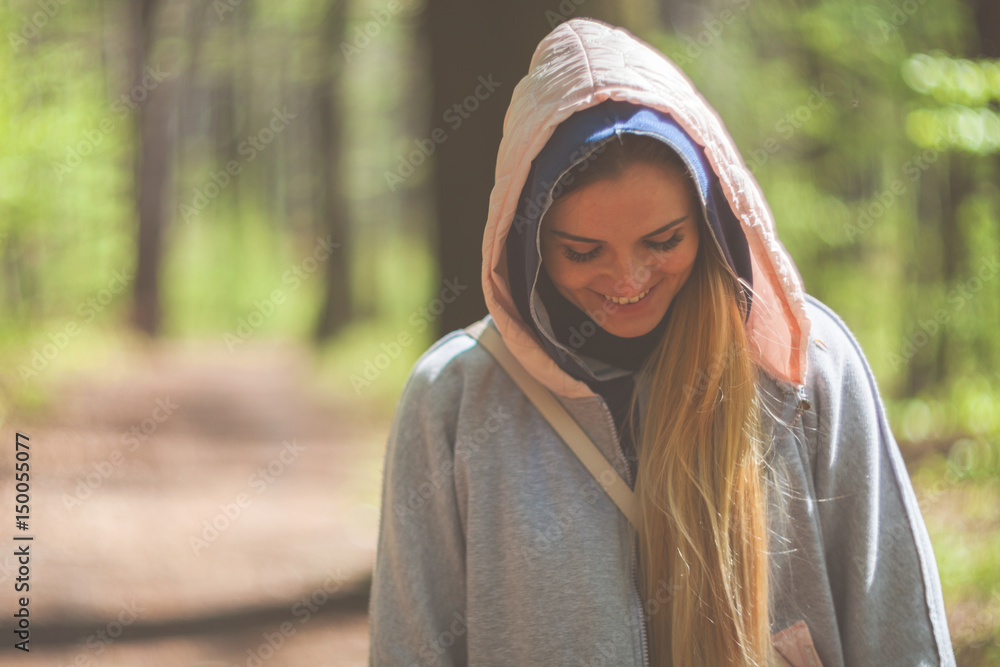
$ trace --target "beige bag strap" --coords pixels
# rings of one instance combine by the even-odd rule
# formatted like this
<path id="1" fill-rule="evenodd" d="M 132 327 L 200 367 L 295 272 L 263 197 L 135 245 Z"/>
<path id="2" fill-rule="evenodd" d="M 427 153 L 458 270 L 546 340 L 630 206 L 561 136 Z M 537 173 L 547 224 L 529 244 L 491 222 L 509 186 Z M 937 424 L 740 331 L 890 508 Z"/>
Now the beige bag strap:
<path id="1" fill-rule="evenodd" d="M 494 325 L 479 321 L 464 329 L 487 349 L 547 420 L 562 439 L 576 455 L 632 524 L 638 530 L 637 504 L 633 491 L 609 463 L 603 454 L 551 392 L 528 373 L 508 349 Z"/>

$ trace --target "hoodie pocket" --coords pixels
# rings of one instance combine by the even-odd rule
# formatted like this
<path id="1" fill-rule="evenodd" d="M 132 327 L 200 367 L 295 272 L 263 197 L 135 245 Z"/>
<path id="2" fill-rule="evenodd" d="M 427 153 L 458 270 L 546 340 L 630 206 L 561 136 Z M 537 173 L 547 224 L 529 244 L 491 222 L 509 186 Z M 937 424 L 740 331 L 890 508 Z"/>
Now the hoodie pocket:
<path id="1" fill-rule="evenodd" d="M 816 651 L 807 624 L 803 621 L 799 621 L 772 636 L 772 644 L 776 653 L 774 663 L 780 667 L 823 667 Z"/>

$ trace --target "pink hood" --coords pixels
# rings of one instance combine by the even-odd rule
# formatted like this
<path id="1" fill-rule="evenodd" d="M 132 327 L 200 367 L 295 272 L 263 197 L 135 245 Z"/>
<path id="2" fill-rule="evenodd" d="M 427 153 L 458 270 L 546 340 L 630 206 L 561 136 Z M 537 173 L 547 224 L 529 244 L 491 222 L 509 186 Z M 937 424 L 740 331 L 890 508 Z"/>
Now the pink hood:
<path id="1" fill-rule="evenodd" d="M 771 377 L 801 386 L 806 375 L 806 353 L 810 324 L 805 313 L 801 276 L 775 233 L 773 217 L 757 183 L 714 110 L 704 100 L 683 72 L 662 54 L 627 31 L 592 19 L 573 19 L 555 28 L 537 47 L 526 75 L 516 86 L 506 114 L 483 244 L 483 289 L 488 309 L 510 352 L 539 381 L 555 393 L 570 398 L 593 396 L 591 388 L 562 370 L 539 343 L 521 317 L 511 297 L 507 273 L 506 240 L 534 157 L 543 149 L 556 127 L 572 114 L 610 99 L 651 107 L 669 114 L 705 151 L 706 158 L 720 180 L 724 194 L 741 224 L 750 248 L 754 294 L 747 327 L 756 360 Z"/>

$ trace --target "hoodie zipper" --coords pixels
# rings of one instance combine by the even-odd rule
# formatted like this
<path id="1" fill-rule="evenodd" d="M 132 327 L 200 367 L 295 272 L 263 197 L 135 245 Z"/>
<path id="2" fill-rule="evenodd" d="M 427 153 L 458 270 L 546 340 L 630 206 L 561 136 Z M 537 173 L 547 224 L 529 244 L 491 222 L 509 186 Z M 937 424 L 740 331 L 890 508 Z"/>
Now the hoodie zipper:
<path id="1" fill-rule="evenodd" d="M 640 622 L 639 627 L 642 648 L 643 666 L 649 667 L 649 663 L 645 619 L 642 607 L 641 597 L 636 579 L 637 563 L 634 540 L 630 539 L 631 582 Z M 603 398 L 598 397 L 601 403 L 604 413 L 612 431 L 615 444 L 621 460 L 624 465 L 626 481 L 632 487 L 631 471 L 625 456 L 611 412 Z"/>

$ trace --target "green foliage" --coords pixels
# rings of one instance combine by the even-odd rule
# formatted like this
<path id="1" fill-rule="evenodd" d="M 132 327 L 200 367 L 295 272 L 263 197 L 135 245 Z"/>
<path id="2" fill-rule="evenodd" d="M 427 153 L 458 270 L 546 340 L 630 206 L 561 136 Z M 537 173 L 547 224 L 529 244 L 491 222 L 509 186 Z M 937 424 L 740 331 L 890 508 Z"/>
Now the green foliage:
<path id="1" fill-rule="evenodd" d="M 912 55 L 902 64 L 901 72 L 904 80 L 911 89 L 931 98 L 941 106 L 916 108 L 907 114 L 906 129 L 908 137 L 917 145 L 940 149 L 956 149 L 983 155 L 1000 152 L 1000 114 L 987 106 L 992 101 L 1000 101 L 1000 61 L 974 61 L 950 57 L 938 51 L 934 56 L 920 53 Z"/>
<path id="2" fill-rule="evenodd" d="M 104 80 L 99 54 L 79 43 L 79 34 L 66 28 L 68 24 L 81 31 L 98 27 L 92 16 L 66 8 L 38 31 L 47 39 L 0 50 L 0 68 L 5 82 L 0 92 L 0 243 L 4 259 L 4 287 L 0 303 L 6 326 L 22 327 L 45 318 L 75 316 L 83 301 L 111 278 L 111 271 L 131 266 L 131 173 L 120 167 L 130 148 L 128 107 L 113 107 L 103 94 Z M 18 35 L 25 30 L 20 13 L 0 10 L 0 29 L 6 35 Z"/>
<path id="3" fill-rule="evenodd" d="M 807 290 L 837 309 L 858 336 L 890 402 L 916 394 L 927 400 L 944 400 L 958 379 L 972 377 L 997 394 L 1000 284 L 987 269 L 1000 252 L 996 150 L 1000 144 L 1000 62 L 969 60 L 961 51 L 977 34 L 965 5 L 956 1 L 903 3 L 829 0 L 804 6 L 791 0 L 735 1 L 699 6 L 701 13 L 673 32 L 642 34 L 679 63 L 723 118 L 772 207 L 782 241 L 796 260 Z M 38 27 L 32 25 L 36 4 L 24 0 L 0 9 L 0 27 L 12 44 L 0 54 L 5 83 L 0 95 L 0 239 L 3 261 L 0 340 L 20 345 L 74 320 L 97 331 L 126 324 L 130 290 L 118 291 L 98 309 L 86 305 L 135 267 L 135 124 L 138 112 L 121 95 L 127 75 L 127 27 L 91 6 L 66 5 Z M 241 4 L 223 12 L 205 8 L 197 52 L 182 33 L 162 31 L 152 50 L 173 74 L 190 70 L 207 91 L 233 84 L 233 108 L 211 104 L 207 115 L 183 120 L 187 133 L 227 121 L 245 133 L 264 127 L 273 105 L 286 102 L 303 118 L 307 98 L 291 92 L 321 79 L 329 64 L 344 71 L 346 145 L 341 165 L 356 226 L 339 261 L 349 261 L 361 314 L 390 329 L 433 294 L 433 270 L 417 260 L 402 284 L 385 280 L 414 247 L 384 245 L 383 240 L 433 234 L 428 207 L 420 198 L 430 170 L 425 166 L 397 191 L 389 193 L 382 174 L 418 135 L 398 122 L 413 117 L 413 13 L 417 4 L 366 38 L 364 31 L 382 5 L 371 1 L 353 7 L 334 61 L 322 61 L 326 4 L 298 2 Z M 286 273 L 311 251 L 318 233 L 313 214 L 282 203 L 316 196 L 315 170 L 289 168 L 307 154 L 283 136 L 191 220 L 176 207 L 190 202 L 236 151 L 237 135 L 230 146 L 190 141 L 178 155 L 162 277 L 166 331 L 170 336 L 223 336 L 275 290 L 289 289 Z M 252 334 L 309 336 L 322 295 L 322 280 L 315 273 Z M 956 172 L 969 184 L 962 192 L 951 192 Z M 176 25 L 179 17 L 163 14 L 162 23 Z"/>

